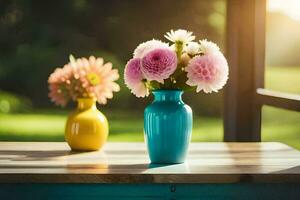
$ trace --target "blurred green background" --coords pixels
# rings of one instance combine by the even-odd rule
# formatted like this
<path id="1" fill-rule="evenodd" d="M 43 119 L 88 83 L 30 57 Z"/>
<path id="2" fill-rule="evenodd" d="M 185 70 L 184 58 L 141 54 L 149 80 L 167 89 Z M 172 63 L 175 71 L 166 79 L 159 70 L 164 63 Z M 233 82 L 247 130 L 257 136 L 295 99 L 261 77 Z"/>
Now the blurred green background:
<path id="1" fill-rule="evenodd" d="M 49 75 L 56 67 L 60 67 L 68 62 L 68 56 L 71 52 L 75 57 L 86 57 L 90 55 L 100 56 L 113 63 L 114 67 L 118 68 L 121 75 L 119 82 L 122 88 L 107 105 L 98 107 L 106 115 L 110 123 L 110 141 L 143 141 L 143 109 L 153 98 L 141 99 L 134 97 L 124 85 L 122 77 L 124 66 L 135 48 L 139 43 L 153 38 L 162 39 L 165 32 L 171 29 L 183 28 L 194 32 L 198 39 L 207 39 L 216 41 L 224 52 L 225 43 L 226 13 L 226 0 L 188 0 L 184 1 L 178 0 L 151 1 L 123 0 L 98 1 L 94 0 L 59 0 L 47 1 L 29 0 L 25 1 L 17 0 L 9 1 L 1 1 L 0 6 L 0 140 L 11 141 L 63 141 L 64 124 L 68 113 L 74 106 L 73 104 L 66 108 L 55 107 L 48 98 L 47 80 Z M 300 19 L 290 16 L 288 12 L 281 12 L 271 0 L 268 4 L 269 11 L 267 15 L 266 74 L 266 87 L 285 92 L 300 93 Z M 191 93 L 185 93 L 184 100 L 193 108 L 194 116 L 193 141 L 222 141 L 223 136 L 222 113 L 222 92 L 210 95 Z M 281 141 L 300 149 L 300 113 L 268 107 L 264 107 L 262 134 L 264 141 Z"/>

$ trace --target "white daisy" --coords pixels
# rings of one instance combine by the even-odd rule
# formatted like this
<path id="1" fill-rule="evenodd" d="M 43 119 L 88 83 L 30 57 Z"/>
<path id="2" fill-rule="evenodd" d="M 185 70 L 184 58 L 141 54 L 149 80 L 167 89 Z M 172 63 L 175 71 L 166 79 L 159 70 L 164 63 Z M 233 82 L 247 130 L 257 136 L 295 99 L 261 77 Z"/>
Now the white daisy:
<path id="1" fill-rule="evenodd" d="M 189 54 L 190 55 L 195 55 L 199 53 L 200 47 L 199 43 L 195 42 L 189 42 L 186 47 L 185 50 L 185 52 Z"/>
<path id="2" fill-rule="evenodd" d="M 208 41 L 205 39 L 203 40 L 199 40 L 200 46 L 200 52 L 206 55 L 208 55 L 215 54 L 215 53 L 220 51 L 220 48 L 214 43 L 210 41 Z"/>
<path id="3" fill-rule="evenodd" d="M 175 43 L 177 42 L 181 42 L 183 44 L 187 44 L 189 42 L 193 41 L 195 38 L 196 37 L 192 35 L 193 33 L 186 30 L 180 29 L 179 29 L 175 31 L 171 30 L 171 31 L 166 33 L 165 38 L 166 38 L 171 41 Z"/>

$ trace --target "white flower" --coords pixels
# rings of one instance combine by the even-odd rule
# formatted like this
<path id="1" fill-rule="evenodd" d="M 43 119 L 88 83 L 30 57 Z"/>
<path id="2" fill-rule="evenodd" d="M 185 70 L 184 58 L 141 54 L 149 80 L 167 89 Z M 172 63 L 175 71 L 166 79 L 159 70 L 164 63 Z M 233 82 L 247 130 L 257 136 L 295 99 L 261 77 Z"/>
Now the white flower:
<path id="1" fill-rule="evenodd" d="M 200 52 L 206 55 L 209 55 L 214 54 L 220 51 L 219 47 L 214 43 L 210 41 L 208 41 L 205 39 L 203 40 L 199 40 L 200 46 Z"/>
<path id="2" fill-rule="evenodd" d="M 131 92 L 139 98 L 139 97 L 143 97 L 141 98 L 149 96 L 149 90 L 146 86 L 145 83 L 139 82 L 141 83 L 137 83 L 132 89 Z"/>
<path id="3" fill-rule="evenodd" d="M 200 45 L 196 42 L 189 42 L 186 47 L 185 49 L 186 53 L 188 53 L 190 55 L 195 55 L 195 54 L 199 53 L 200 47 Z"/>
<path id="4" fill-rule="evenodd" d="M 175 31 L 171 30 L 171 31 L 166 33 L 165 38 L 166 38 L 171 41 L 175 43 L 177 42 L 181 42 L 183 44 L 187 44 L 189 42 L 193 41 L 195 38 L 195 36 L 191 35 L 194 33 L 181 29 L 179 29 Z"/>
<path id="5" fill-rule="evenodd" d="M 158 40 L 153 39 L 146 42 L 139 44 L 137 48 L 135 49 L 133 54 L 133 58 L 142 58 L 146 54 L 152 50 L 158 48 L 170 48 L 168 44 L 169 43 L 165 43 L 159 40 Z"/>
<path id="6" fill-rule="evenodd" d="M 175 44 L 172 44 L 170 47 L 171 50 L 175 52 L 176 52 L 176 48 Z"/>

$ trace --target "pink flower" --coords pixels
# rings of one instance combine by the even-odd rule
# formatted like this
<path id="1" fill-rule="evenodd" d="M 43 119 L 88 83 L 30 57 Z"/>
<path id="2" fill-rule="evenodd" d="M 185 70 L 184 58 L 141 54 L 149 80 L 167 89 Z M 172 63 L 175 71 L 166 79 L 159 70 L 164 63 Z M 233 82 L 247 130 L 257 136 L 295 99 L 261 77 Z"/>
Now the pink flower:
<path id="1" fill-rule="evenodd" d="M 137 48 L 135 49 L 133 54 L 133 58 L 141 58 L 150 51 L 154 49 L 161 48 L 169 48 L 169 47 L 168 43 L 165 43 L 159 40 L 157 40 L 153 39 L 143 43 L 139 44 Z"/>
<path id="2" fill-rule="evenodd" d="M 125 68 L 124 75 L 124 77 L 125 83 L 132 93 L 138 97 L 144 97 L 149 95 L 149 91 L 144 81 L 144 77 L 141 71 L 141 59 L 139 58 L 134 58 L 130 60 L 129 60 Z"/>
<path id="3" fill-rule="evenodd" d="M 198 92 L 202 90 L 206 93 L 211 93 L 212 91 L 216 92 L 222 88 L 226 84 L 228 77 L 228 65 L 226 60 L 222 53 L 218 51 L 218 53 L 211 54 L 200 56 L 201 55 L 196 56 L 190 60 L 188 65 L 186 69 L 188 79 L 186 83 L 191 86 L 197 86 L 196 92 Z"/>
<path id="4" fill-rule="evenodd" d="M 49 96 L 52 101 L 57 105 L 65 106 L 69 101 L 71 98 L 71 96 L 68 91 L 68 87 L 70 84 L 69 80 L 72 78 L 72 68 L 65 64 L 64 69 L 60 68 L 56 68 L 54 72 L 50 75 L 48 80 L 49 86 Z"/>
<path id="5" fill-rule="evenodd" d="M 56 104 L 64 106 L 71 100 L 75 100 L 78 98 L 96 98 L 99 104 L 106 104 L 107 100 L 113 97 L 113 92 L 118 92 L 120 89 L 119 85 L 115 82 L 119 77 L 118 71 L 116 69 L 112 69 L 112 64 L 108 63 L 104 64 L 103 59 L 91 56 L 89 59 L 83 58 L 75 60 L 76 59 L 72 59 L 70 63 L 61 68 L 56 69 L 49 77 L 48 81 L 49 85 L 49 96 Z"/>
<path id="6" fill-rule="evenodd" d="M 176 53 L 173 51 L 169 49 L 154 49 L 146 54 L 142 59 L 142 63 L 141 70 L 147 80 L 155 80 L 161 83 L 163 83 L 164 79 L 170 78 L 168 77 L 175 72 L 177 65 L 177 60 Z"/>
<path id="7" fill-rule="evenodd" d="M 113 92 L 117 92 L 121 89 L 117 83 L 113 82 L 119 79 L 118 69 L 112 69 L 112 63 L 109 62 L 104 64 L 103 58 L 96 58 L 92 56 L 88 59 L 85 58 L 77 59 L 76 64 L 79 71 L 79 78 L 83 88 L 85 88 L 87 92 L 86 96 L 83 92 L 83 97 L 91 97 L 95 97 L 100 104 L 106 104 L 108 99 L 113 98 Z"/>

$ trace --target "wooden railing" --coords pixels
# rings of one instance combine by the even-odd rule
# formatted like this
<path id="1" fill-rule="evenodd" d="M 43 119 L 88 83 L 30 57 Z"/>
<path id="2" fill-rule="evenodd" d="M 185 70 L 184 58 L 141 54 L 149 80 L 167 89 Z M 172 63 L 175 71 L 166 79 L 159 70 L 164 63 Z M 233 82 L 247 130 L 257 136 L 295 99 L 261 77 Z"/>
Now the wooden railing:
<path id="1" fill-rule="evenodd" d="M 300 95 L 287 93 L 279 92 L 261 88 L 258 88 L 257 91 L 257 97 L 256 97 L 258 101 L 261 105 L 267 105 L 296 111 L 300 111 Z"/>
<path id="2" fill-rule="evenodd" d="M 226 53 L 230 69 L 229 81 L 225 90 L 224 99 L 224 141 L 261 141 L 261 113 L 263 104 L 291 110 L 300 111 L 300 95 L 289 94 L 285 93 L 268 90 L 264 88 L 265 54 L 265 39 L 266 9 L 266 0 L 227 0 L 227 20 Z"/>

